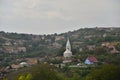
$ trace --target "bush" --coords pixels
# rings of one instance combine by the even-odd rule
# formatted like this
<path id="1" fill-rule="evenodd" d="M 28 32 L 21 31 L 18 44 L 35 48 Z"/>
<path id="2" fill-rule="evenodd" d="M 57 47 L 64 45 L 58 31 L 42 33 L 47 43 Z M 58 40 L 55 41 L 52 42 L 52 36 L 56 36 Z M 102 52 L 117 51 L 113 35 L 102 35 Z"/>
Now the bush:
<path id="1" fill-rule="evenodd" d="M 119 74 L 120 76 L 120 66 L 115 65 L 117 66 L 113 65 L 106 65 L 101 68 L 93 71 L 92 71 L 90 75 L 89 75 L 87 80 L 119 80 L 120 78 Z"/>

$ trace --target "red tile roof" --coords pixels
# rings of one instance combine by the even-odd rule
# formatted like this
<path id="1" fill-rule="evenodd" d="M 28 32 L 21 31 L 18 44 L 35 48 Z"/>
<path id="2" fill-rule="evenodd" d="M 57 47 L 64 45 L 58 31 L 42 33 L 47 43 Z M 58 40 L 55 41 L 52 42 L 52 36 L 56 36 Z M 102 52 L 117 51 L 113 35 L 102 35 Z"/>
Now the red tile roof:
<path id="1" fill-rule="evenodd" d="M 97 57 L 91 56 L 87 58 L 90 62 L 97 62 L 99 61 L 95 58 Z"/>

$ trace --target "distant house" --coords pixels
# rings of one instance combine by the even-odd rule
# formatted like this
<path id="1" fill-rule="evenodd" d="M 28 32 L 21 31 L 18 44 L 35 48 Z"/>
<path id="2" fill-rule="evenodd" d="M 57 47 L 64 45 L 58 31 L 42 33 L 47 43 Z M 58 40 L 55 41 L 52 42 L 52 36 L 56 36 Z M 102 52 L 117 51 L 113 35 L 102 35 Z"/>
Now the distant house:
<path id="1" fill-rule="evenodd" d="M 33 65 L 38 63 L 39 60 L 36 58 L 27 58 L 27 62 L 29 65 Z"/>
<path id="2" fill-rule="evenodd" d="M 77 34 L 73 34 L 72 37 L 77 38 L 80 36 Z"/>
<path id="3" fill-rule="evenodd" d="M 11 66 L 13 70 L 14 68 L 16 70 L 20 68 L 20 66 L 16 64 L 12 64 Z"/>
<path id="4" fill-rule="evenodd" d="M 87 46 L 88 50 L 94 50 L 96 46 L 94 45 L 89 45 Z"/>
<path id="5" fill-rule="evenodd" d="M 86 39 L 89 39 L 95 36 L 91 35 L 88 35 L 83 37 Z"/>
<path id="6" fill-rule="evenodd" d="M 55 41 L 62 40 L 64 39 L 64 36 L 56 36 L 55 39 Z"/>
<path id="7" fill-rule="evenodd" d="M 18 51 L 21 52 L 26 52 L 26 47 L 18 47 Z"/>
<path id="8" fill-rule="evenodd" d="M 8 46 L 12 45 L 11 42 L 7 41 L 8 42 L 4 42 L 6 43 L 3 45 Z"/>
<path id="9" fill-rule="evenodd" d="M 46 39 L 45 42 L 51 43 L 53 41 L 50 39 Z"/>
<path id="10" fill-rule="evenodd" d="M 108 42 L 104 42 L 100 45 L 102 46 L 106 46 L 106 47 L 110 45 L 110 43 Z"/>
<path id="11" fill-rule="evenodd" d="M 28 67 L 30 65 L 26 62 L 22 62 L 18 65 L 21 67 Z"/>
<path id="12" fill-rule="evenodd" d="M 40 41 L 42 39 L 41 36 L 37 35 L 33 35 L 32 38 L 33 41 Z"/>
<path id="13" fill-rule="evenodd" d="M 103 37 L 106 37 L 108 35 L 105 33 L 104 32 Z"/>
<path id="14" fill-rule="evenodd" d="M 5 47 L 5 52 L 9 53 L 13 53 L 14 51 L 12 47 L 7 47 L 6 49 Z"/>
<path id="15" fill-rule="evenodd" d="M 86 58 L 85 63 L 86 64 L 93 64 L 99 61 L 95 58 L 97 57 L 91 56 L 90 56 Z"/>
<path id="16" fill-rule="evenodd" d="M 56 42 L 55 42 L 51 45 L 54 45 L 52 46 L 58 48 L 62 47 L 62 45 Z"/>
<path id="17" fill-rule="evenodd" d="M 111 45 L 107 47 L 109 48 L 111 54 L 118 53 L 120 52 L 114 47 L 116 46 Z"/>

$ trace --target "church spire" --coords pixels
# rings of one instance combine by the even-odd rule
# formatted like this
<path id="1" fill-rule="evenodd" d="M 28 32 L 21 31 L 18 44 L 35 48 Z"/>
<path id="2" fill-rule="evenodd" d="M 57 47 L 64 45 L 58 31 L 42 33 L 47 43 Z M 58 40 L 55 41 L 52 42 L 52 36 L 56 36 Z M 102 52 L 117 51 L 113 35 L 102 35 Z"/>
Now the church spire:
<path id="1" fill-rule="evenodd" d="M 71 51 L 71 45 L 69 39 L 69 37 L 66 44 L 66 50 L 69 49 L 67 50 Z"/>
<path id="2" fill-rule="evenodd" d="M 66 49 L 64 53 L 63 54 L 64 57 L 66 58 L 70 58 L 72 55 L 70 42 L 68 37 L 68 39 L 66 45 Z"/>

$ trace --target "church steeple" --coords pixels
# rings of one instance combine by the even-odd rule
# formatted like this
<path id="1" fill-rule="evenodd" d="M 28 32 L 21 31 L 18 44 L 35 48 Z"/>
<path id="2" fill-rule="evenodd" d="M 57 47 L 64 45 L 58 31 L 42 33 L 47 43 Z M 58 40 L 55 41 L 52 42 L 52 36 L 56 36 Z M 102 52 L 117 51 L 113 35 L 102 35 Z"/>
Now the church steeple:
<path id="1" fill-rule="evenodd" d="M 64 53 L 63 54 L 64 57 L 66 58 L 70 58 L 72 55 L 70 42 L 68 37 L 68 39 L 66 45 L 66 49 Z"/>
<path id="2" fill-rule="evenodd" d="M 71 45 L 69 39 L 69 37 L 66 44 L 66 51 L 68 48 L 71 52 Z"/>

